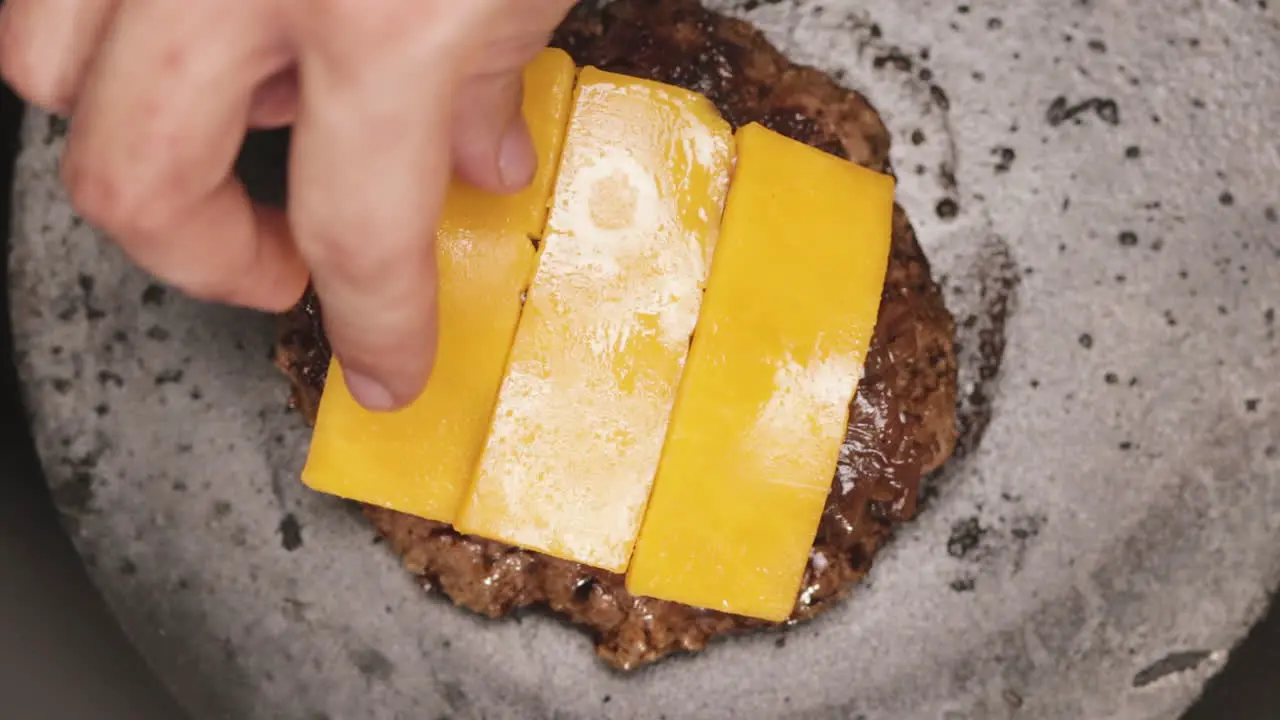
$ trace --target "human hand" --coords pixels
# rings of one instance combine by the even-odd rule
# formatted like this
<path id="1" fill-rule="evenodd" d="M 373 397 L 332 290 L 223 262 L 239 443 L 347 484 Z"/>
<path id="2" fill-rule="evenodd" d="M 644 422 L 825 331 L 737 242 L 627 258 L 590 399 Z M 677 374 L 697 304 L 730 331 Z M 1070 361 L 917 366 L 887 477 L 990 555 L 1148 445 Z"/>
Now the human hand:
<path id="1" fill-rule="evenodd" d="M 526 186 L 537 168 L 520 109 L 522 68 L 541 49 L 573 0 L 10 0 L 0 7 L 0 71 L 17 92 L 39 108 L 74 117 L 61 172 L 76 211 L 109 235 L 139 266 L 199 298 L 279 312 L 296 302 L 310 279 L 323 302 L 326 329 L 354 397 L 373 411 L 395 409 L 415 399 L 429 374 L 436 343 L 436 263 L 433 238 L 450 171 L 484 189 L 506 193 Z M 246 128 L 294 125 L 287 213 L 253 205 L 231 171 Z"/>

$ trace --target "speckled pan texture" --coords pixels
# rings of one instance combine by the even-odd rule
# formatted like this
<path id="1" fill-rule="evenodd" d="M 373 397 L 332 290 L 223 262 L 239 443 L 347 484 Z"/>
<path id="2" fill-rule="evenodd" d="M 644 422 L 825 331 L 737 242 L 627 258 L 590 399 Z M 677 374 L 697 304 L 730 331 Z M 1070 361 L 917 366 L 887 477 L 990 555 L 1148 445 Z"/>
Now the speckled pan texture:
<path id="1" fill-rule="evenodd" d="M 297 483 L 308 431 L 285 407 L 286 386 L 268 361 L 272 324 L 251 314 L 199 305 L 158 289 L 71 215 L 55 176 L 63 128 L 39 114 L 29 117 L 20 165 L 12 288 L 21 366 L 49 479 L 76 542 L 123 624 L 161 674 L 199 718 L 775 718 L 1137 720 L 1175 717 L 1223 663 L 1280 579 L 1280 180 L 1280 3 L 1257 0 L 986 0 L 967 5 L 937 0 L 713 3 L 754 20 L 794 58 L 838 73 L 877 104 L 894 133 L 900 191 L 960 322 L 962 415 L 972 426 L 991 413 L 985 436 L 930 484 L 935 491 L 919 520 L 901 531 L 856 597 L 828 615 L 788 633 L 748 635 L 626 677 L 605 670 L 582 635 L 544 617 L 489 623 L 425 597 L 356 512 Z"/>

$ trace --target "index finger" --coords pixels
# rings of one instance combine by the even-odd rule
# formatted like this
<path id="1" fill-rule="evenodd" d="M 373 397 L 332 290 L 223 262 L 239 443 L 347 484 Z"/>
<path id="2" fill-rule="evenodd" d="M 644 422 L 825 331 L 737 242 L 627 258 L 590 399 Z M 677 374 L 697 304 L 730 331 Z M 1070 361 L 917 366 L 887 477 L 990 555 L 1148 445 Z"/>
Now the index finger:
<path id="1" fill-rule="evenodd" d="M 277 311 L 291 306 L 303 292 L 307 271 L 294 249 L 281 214 L 254 207 L 230 171 L 245 128 L 249 89 L 263 72 L 253 38 L 243 36 L 239 17 L 223 17 L 221 7 L 140 2 L 123 5 L 85 82 L 63 162 L 63 175 L 72 201 L 81 214 L 110 235 L 142 268 L 198 297 Z"/>
<path id="2" fill-rule="evenodd" d="M 302 102 L 295 125 L 290 172 L 292 190 L 289 211 L 298 246 L 311 269 L 312 281 L 323 304 L 326 330 L 353 396 L 369 410 L 392 410 L 411 403 L 424 388 L 435 355 L 437 278 L 434 234 L 450 173 L 449 99 L 453 94 L 450 62 L 429 63 L 408 53 L 388 53 L 353 47 L 355 33 L 301 57 Z"/>

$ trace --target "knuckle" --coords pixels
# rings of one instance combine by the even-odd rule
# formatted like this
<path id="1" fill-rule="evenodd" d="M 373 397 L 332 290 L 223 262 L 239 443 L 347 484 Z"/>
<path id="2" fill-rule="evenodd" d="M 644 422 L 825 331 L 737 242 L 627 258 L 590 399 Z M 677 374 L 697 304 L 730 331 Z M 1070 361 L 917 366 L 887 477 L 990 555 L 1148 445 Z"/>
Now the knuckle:
<path id="1" fill-rule="evenodd" d="M 385 57 L 398 57 L 406 47 L 423 49 L 429 46 L 422 42 L 423 37 L 431 37 L 437 40 L 450 37 L 453 24 L 452 18 L 464 12 L 469 2 L 457 3 L 458 12 L 440 12 L 437 3 L 424 3 L 407 0 L 311 0 L 302 4 L 305 21 L 314 31 L 326 36 L 341 38 L 341 45 L 351 50 L 358 49 L 363 59 L 375 54 Z M 406 22 L 406 18 L 417 18 L 413 21 Z"/>
<path id="2" fill-rule="evenodd" d="M 312 16 L 333 27 L 345 27 L 355 30 L 392 22 L 391 18 L 397 14 L 398 7 L 404 4 L 399 0 L 312 0 L 306 5 Z M 399 19 L 403 22 L 403 14 Z"/>
<path id="3" fill-rule="evenodd" d="M 62 167 L 62 180 L 72 207 L 88 222 L 104 230 L 114 233 L 125 233 L 140 229 L 140 214 L 146 205 L 140 200 L 137 188 L 129 185 L 119 174 L 108 167 L 84 161 L 72 156 L 65 160 Z"/>
<path id="4" fill-rule="evenodd" d="M 337 233 L 330 230 L 304 234 L 301 241 L 306 250 L 309 264 L 321 272 L 341 279 L 345 284 L 366 287 L 376 287 L 403 271 L 412 247 L 402 242 L 381 242 L 372 243 L 363 241 L 358 234 Z"/>
<path id="5" fill-rule="evenodd" d="M 121 167 L 119 163 L 105 162 L 81 154 L 72 150 L 65 159 L 61 169 L 62 181 L 72 207 L 88 222 L 108 232 L 120 234 L 137 234 L 150 232 L 165 225 L 174 213 L 179 197 L 175 190 L 177 185 L 152 174 L 140 174 L 137 166 Z"/>

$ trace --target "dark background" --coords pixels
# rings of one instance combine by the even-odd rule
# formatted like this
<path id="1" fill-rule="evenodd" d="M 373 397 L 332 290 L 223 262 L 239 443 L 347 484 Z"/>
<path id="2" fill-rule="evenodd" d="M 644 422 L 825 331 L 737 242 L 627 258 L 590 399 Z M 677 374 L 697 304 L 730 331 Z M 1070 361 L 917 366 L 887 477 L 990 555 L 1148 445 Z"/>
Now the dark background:
<path id="1" fill-rule="evenodd" d="M 60 528 L 31 445 L 14 370 L 6 286 L 11 175 L 21 106 L 0 84 L 0 233 L 5 237 L 4 266 L 0 268 L 0 576 L 0 704 L 6 717 L 40 720 L 92 718 L 96 720 L 170 718 L 182 715 L 129 645 L 89 581 L 70 542 Z M 1226 671 L 1208 685 L 1204 698 L 1182 720 L 1277 720 L 1280 716 L 1280 608 L 1279 604 L 1233 655 Z"/>

